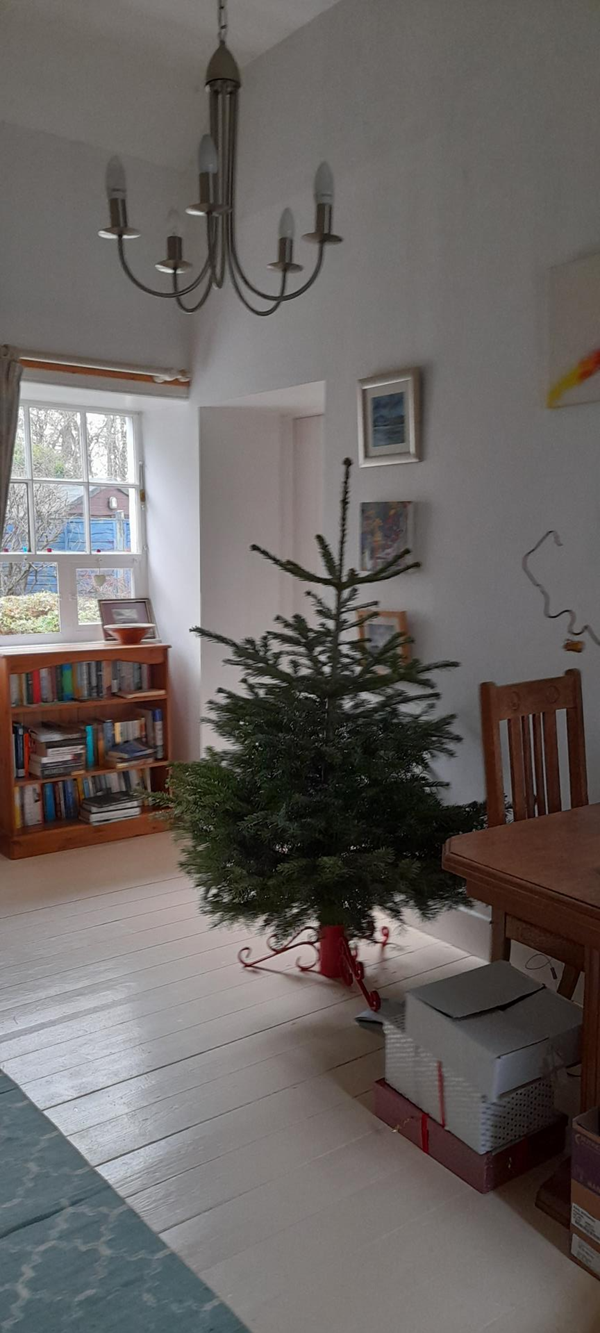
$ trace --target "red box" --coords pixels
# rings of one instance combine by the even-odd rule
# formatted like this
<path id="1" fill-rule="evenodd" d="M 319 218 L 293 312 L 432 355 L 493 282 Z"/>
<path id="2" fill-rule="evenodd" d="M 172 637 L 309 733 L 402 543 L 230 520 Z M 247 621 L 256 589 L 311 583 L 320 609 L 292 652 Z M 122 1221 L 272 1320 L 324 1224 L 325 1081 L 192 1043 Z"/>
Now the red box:
<path id="1" fill-rule="evenodd" d="M 374 1108 L 376 1115 L 393 1129 L 478 1191 L 486 1193 L 521 1175 L 563 1151 L 567 1118 L 562 1115 L 551 1125 L 495 1153 L 478 1154 L 381 1079 L 376 1082 Z"/>

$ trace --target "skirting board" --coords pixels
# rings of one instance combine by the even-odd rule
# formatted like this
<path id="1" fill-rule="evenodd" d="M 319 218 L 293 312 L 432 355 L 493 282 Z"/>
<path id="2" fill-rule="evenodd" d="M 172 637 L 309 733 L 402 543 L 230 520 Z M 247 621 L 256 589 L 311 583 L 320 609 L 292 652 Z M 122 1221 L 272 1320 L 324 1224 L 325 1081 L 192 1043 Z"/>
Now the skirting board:
<path id="1" fill-rule="evenodd" d="M 433 920 L 425 921 L 415 912 L 409 911 L 405 913 L 406 924 L 445 942 L 474 956 L 488 961 L 490 957 L 491 939 L 490 912 L 485 905 L 481 904 L 471 908 L 459 908 L 444 912 Z"/>

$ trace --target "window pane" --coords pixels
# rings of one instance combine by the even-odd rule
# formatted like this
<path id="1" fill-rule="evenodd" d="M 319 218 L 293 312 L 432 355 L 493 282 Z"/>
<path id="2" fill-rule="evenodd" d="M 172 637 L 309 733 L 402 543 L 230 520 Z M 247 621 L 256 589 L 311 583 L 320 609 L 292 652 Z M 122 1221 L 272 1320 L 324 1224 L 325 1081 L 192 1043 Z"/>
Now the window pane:
<path id="1" fill-rule="evenodd" d="M 25 462 L 25 445 L 24 422 L 24 416 L 23 407 L 19 411 L 12 466 L 12 477 L 23 477 L 26 475 Z"/>
<path id="2" fill-rule="evenodd" d="M 79 625 L 101 623 L 98 602 L 103 598 L 132 598 L 133 592 L 132 570 L 128 569 L 77 569 L 77 608 Z"/>
<path id="3" fill-rule="evenodd" d="M 90 479 L 110 479 L 123 482 L 135 481 L 133 451 L 127 417 L 118 415 L 95 413 L 86 413 L 86 419 L 88 446 L 88 463 Z"/>
<path id="4" fill-rule="evenodd" d="M 33 469 L 33 475 L 38 477 L 61 478 L 81 478 L 83 474 L 82 463 L 82 454 L 78 413 L 50 408 L 30 408 L 30 426 Z"/>
<path id="5" fill-rule="evenodd" d="M 24 483 L 10 483 L 9 488 L 7 509 L 2 544 L 2 551 L 30 551 L 30 544 L 27 487 Z"/>
<path id="6" fill-rule="evenodd" d="M 83 486 L 64 485 L 48 482 L 34 484 L 35 531 L 37 550 L 74 552 L 86 550 L 86 543 L 83 492 Z"/>
<path id="7" fill-rule="evenodd" d="M 58 586 L 58 573 L 56 564 L 48 563 L 0 561 L 0 635 L 21 634 L 50 634 L 60 632 L 60 620 Z"/>
<path id="8" fill-rule="evenodd" d="M 90 487 L 91 548 L 93 552 L 128 552 L 135 549 L 132 545 L 132 520 L 135 509 L 135 493 L 124 487 L 112 485 Z"/>

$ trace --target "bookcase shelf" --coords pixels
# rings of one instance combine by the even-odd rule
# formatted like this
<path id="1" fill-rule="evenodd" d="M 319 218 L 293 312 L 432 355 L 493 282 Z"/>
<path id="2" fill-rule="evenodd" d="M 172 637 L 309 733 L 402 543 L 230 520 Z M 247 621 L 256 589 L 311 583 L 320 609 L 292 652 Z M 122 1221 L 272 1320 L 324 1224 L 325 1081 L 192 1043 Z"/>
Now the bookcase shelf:
<path id="1" fill-rule="evenodd" d="M 75 770 L 66 776 L 74 779 L 100 775 L 106 775 L 131 770 L 152 769 L 168 767 L 170 762 L 164 758 L 163 760 L 141 761 L 136 763 L 81 769 Z M 58 783 L 65 780 L 65 775 L 52 778 L 15 778 L 13 784 L 15 788 L 21 788 L 29 786 L 38 786 L 42 783 Z"/>
<path id="2" fill-rule="evenodd" d="M 112 711 L 116 705 L 123 705 L 130 708 L 134 705 L 164 700 L 168 697 L 165 691 L 159 690 L 152 693 L 141 691 L 129 696 L 115 695 L 110 698 L 77 699 L 66 701 L 56 701 L 49 703 L 39 703 L 24 705 L 12 705 L 11 712 L 14 718 L 25 716 L 31 717 L 34 713 L 45 720 L 51 720 L 51 716 L 56 712 L 70 712 L 74 710 L 93 711 L 107 707 Z"/>
<path id="3" fill-rule="evenodd" d="M 171 758 L 169 744 L 168 646 L 153 641 L 132 647 L 103 643 L 0 648 L 0 853 L 13 859 L 165 831 L 165 819 L 145 809 L 140 816 L 92 826 L 80 820 L 62 819 L 28 827 L 19 827 L 15 813 L 15 792 L 22 788 L 58 783 L 72 778 L 124 772 L 130 769 L 149 769 L 151 791 L 163 791 Z M 80 769 L 68 775 L 44 779 L 32 777 L 16 778 L 14 774 L 12 724 L 19 721 L 25 724 L 84 721 L 94 715 L 101 719 L 135 714 L 136 706 L 147 708 L 156 702 L 163 714 L 164 758 L 116 767 L 108 766 Z M 11 676 L 50 668 L 116 659 L 120 662 L 147 664 L 151 688 L 127 695 L 11 705 Z"/>

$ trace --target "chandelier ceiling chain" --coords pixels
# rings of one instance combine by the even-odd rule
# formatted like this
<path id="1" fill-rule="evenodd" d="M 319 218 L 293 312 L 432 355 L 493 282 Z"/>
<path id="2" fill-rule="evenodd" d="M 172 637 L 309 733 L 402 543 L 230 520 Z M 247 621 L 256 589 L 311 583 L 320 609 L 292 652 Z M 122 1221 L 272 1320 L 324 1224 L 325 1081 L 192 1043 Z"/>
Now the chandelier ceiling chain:
<path id="1" fill-rule="evenodd" d="M 157 289 L 146 284 L 133 273 L 126 254 L 126 242 L 141 235 L 128 222 L 126 179 L 122 164 L 118 158 L 112 158 L 107 167 L 106 185 L 109 208 L 109 225 L 100 231 L 100 236 L 116 240 L 120 264 L 128 279 L 141 291 L 159 298 L 175 300 L 180 309 L 190 314 L 203 307 L 214 288 L 222 289 L 228 276 L 236 293 L 246 308 L 258 316 L 268 316 L 309 290 L 321 273 L 326 245 L 339 244 L 342 238 L 333 232 L 334 178 L 327 163 L 323 161 L 316 172 L 314 183 L 315 217 L 314 229 L 302 238 L 318 247 L 315 265 L 308 279 L 295 289 L 288 290 L 288 277 L 302 271 L 302 266 L 294 262 L 294 218 L 290 208 L 285 208 L 280 218 L 277 259 L 268 267 L 280 276 L 278 290 L 270 293 L 252 282 L 245 273 L 238 253 L 236 219 L 237 146 L 241 78 L 238 66 L 226 43 L 228 29 L 227 0 L 218 0 L 218 28 L 219 44 L 209 63 L 206 75 L 206 86 L 209 98 L 209 132 L 201 138 L 198 153 L 198 200 L 187 207 L 187 214 L 205 219 L 207 257 L 196 277 L 181 284 L 180 278 L 191 271 L 192 265 L 184 258 L 181 219 L 174 208 L 167 218 L 166 256 L 154 266 L 170 277 L 171 287 Z M 187 304 L 183 298 L 200 289 L 200 293 L 195 303 Z M 248 296 L 268 304 L 258 307 Z"/>
<path id="2" fill-rule="evenodd" d="M 226 0 L 218 0 L 218 23 L 219 41 L 222 43 L 226 43 L 228 31 L 227 6 Z"/>

